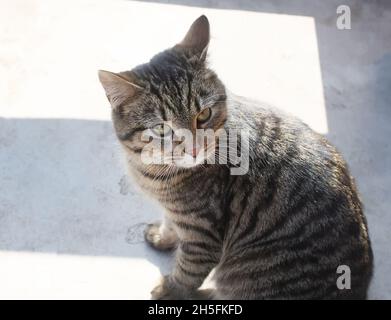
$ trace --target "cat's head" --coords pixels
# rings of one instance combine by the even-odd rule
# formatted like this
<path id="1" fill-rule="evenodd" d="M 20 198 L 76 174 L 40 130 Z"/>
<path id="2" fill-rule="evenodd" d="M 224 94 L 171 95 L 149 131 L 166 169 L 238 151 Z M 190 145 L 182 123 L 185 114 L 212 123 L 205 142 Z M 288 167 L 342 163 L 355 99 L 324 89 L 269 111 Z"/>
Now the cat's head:
<path id="1" fill-rule="evenodd" d="M 186 148 L 186 152 L 174 154 L 162 144 L 161 155 L 166 160 L 172 157 L 179 161 L 174 161 L 172 165 L 182 166 L 182 160 L 192 158 L 194 166 L 203 163 L 210 154 L 210 148 L 204 152 L 199 152 L 206 147 L 195 139 L 196 129 L 211 129 L 215 132 L 223 127 L 227 117 L 225 88 L 214 72 L 208 68 L 206 58 L 210 36 L 208 19 L 204 16 L 200 16 L 191 26 L 184 39 L 175 46 L 156 55 L 148 63 L 138 66 L 130 71 L 115 73 L 104 71 L 99 71 L 99 78 L 104 88 L 112 108 L 112 116 L 117 136 L 119 140 L 131 157 L 140 158 L 141 153 L 151 146 L 150 141 L 171 140 L 174 147 L 181 143 L 180 139 L 173 139 L 182 130 L 192 133 L 194 138 L 191 148 Z M 151 136 L 145 140 L 145 133 Z M 189 162 L 185 161 L 185 166 L 189 166 Z"/>

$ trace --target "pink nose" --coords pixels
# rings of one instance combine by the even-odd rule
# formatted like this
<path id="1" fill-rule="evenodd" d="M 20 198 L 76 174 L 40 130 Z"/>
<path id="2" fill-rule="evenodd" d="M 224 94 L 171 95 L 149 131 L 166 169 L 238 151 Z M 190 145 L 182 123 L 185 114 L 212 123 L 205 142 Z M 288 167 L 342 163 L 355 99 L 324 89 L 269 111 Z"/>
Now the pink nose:
<path id="1" fill-rule="evenodd" d="M 193 147 L 192 151 L 192 155 L 195 159 L 197 155 L 198 154 L 197 149 L 196 147 Z"/>

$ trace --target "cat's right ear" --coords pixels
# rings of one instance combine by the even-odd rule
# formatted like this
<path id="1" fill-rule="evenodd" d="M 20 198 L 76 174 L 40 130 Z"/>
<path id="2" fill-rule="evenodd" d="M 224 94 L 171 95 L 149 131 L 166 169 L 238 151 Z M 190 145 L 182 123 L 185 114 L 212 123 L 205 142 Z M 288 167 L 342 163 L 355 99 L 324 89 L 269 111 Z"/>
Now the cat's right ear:
<path id="1" fill-rule="evenodd" d="M 131 99 L 136 97 L 137 94 L 143 90 L 143 88 L 133 82 L 130 74 L 123 75 L 114 73 L 109 71 L 99 70 L 98 73 L 99 79 L 105 91 L 107 97 L 113 109 L 115 110 L 121 106 L 124 102 L 131 101 Z"/>
<path id="2" fill-rule="evenodd" d="M 206 16 L 202 15 L 197 19 L 193 22 L 185 37 L 177 46 L 181 48 L 185 48 L 191 50 L 199 59 L 203 61 L 206 59 L 207 51 L 210 39 L 210 27 L 209 22 Z"/>

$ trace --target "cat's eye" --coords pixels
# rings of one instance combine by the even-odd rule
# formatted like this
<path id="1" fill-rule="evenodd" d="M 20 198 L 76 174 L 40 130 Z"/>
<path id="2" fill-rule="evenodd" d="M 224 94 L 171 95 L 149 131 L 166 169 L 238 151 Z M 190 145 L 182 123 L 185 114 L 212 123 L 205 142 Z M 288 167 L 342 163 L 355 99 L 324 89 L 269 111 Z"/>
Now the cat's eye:
<path id="1" fill-rule="evenodd" d="M 198 114 L 197 118 L 197 122 L 201 124 L 206 122 L 210 119 L 212 112 L 210 108 L 207 108 Z"/>
<path id="2" fill-rule="evenodd" d="M 161 123 L 163 124 L 159 124 L 152 128 L 153 133 L 157 136 L 160 137 L 166 137 L 170 135 L 171 133 L 171 128 L 169 125 L 165 124 Z"/>

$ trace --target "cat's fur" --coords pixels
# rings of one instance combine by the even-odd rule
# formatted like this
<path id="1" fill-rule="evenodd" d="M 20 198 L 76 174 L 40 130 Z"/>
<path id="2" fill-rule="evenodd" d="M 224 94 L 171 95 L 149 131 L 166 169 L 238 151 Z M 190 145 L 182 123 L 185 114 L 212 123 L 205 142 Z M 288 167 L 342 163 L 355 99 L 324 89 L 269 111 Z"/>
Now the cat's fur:
<path id="1" fill-rule="evenodd" d="M 100 71 L 100 79 L 113 108 L 113 121 L 117 135 L 125 151 L 130 171 L 139 185 L 165 208 L 165 217 L 162 223 L 149 225 L 145 233 L 147 241 L 157 249 L 165 250 L 176 247 L 176 262 L 173 270 L 152 292 L 153 299 L 179 299 L 195 297 L 198 288 L 214 267 L 216 288 L 212 293 L 212 298 L 235 299 L 284 299 L 365 298 L 372 271 L 372 253 L 365 219 L 354 182 L 342 157 L 328 141 L 297 119 L 262 104 L 250 102 L 227 93 L 222 83 L 206 64 L 206 52 L 209 41 L 209 23 L 203 15 L 194 22 L 184 40 L 176 46 L 157 55 L 147 64 L 137 67 L 131 71 L 117 74 Z M 204 104 L 212 108 L 214 115 L 207 128 L 237 128 L 250 130 L 250 165 L 248 174 L 235 176 L 230 174 L 230 165 L 203 165 L 186 169 L 163 165 L 145 165 L 140 160 L 140 152 L 146 143 L 140 141 L 141 131 L 165 120 L 171 120 L 175 126 L 192 129 L 193 120 Z M 338 265 L 348 265 L 351 270 L 351 289 L 339 290 L 336 286 Z"/>

